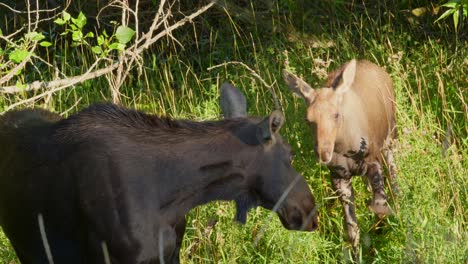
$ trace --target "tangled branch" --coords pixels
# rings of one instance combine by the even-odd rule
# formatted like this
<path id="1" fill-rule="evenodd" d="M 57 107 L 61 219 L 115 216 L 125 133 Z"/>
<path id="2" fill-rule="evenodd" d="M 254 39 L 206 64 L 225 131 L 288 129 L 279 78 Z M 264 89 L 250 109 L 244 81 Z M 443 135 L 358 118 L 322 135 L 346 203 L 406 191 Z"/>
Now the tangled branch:
<path id="1" fill-rule="evenodd" d="M 142 53 L 163 37 L 169 37 L 175 39 L 172 35 L 173 31 L 183 26 L 187 23 L 191 23 L 194 19 L 202 14 L 214 5 L 215 1 L 209 3 L 190 15 L 184 17 L 172 24 L 169 21 L 172 5 L 163 0 L 160 3 L 157 12 L 155 13 L 152 25 L 146 33 L 140 34 L 138 24 L 138 0 L 133 10 L 128 4 L 127 0 L 118 0 L 111 3 L 114 6 L 119 6 L 122 10 L 122 22 L 127 23 L 129 15 L 134 16 L 136 28 L 136 38 L 132 45 L 120 52 L 118 60 L 102 68 L 97 68 L 98 64 L 102 59 L 97 59 L 95 63 L 83 74 L 76 76 L 68 77 L 50 81 L 42 81 L 38 80 L 27 84 L 23 87 L 18 87 L 14 85 L 0 87 L 0 93 L 9 94 L 39 90 L 47 90 L 38 95 L 16 103 L 9 106 L 7 110 L 11 109 L 20 105 L 32 102 L 56 92 L 84 81 L 106 75 L 112 90 L 114 101 L 118 101 L 119 88 L 137 63 L 141 68 Z M 16 73 L 24 68 L 26 64 L 31 63 L 31 56 L 29 56 L 17 65 L 7 74 L 0 78 L 0 85 L 8 82 Z M 39 19 L 39 9 L 34 12 L 36 22 L 29 21 L 28 29 L 35 28 Z M 34 42 L 30 51 L 31 55 L 38 42 Z"/>

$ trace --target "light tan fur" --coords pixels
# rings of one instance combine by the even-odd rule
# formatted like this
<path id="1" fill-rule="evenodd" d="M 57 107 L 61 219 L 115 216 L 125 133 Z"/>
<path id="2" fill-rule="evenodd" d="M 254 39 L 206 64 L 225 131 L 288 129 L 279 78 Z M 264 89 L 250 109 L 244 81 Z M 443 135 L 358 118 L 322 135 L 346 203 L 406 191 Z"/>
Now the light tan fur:
<path id="1" fill-rule="evenodd" d="M 352 60 L 330 75 L 325 88 L 313 89 L 304 81 L 295 75 L 284 70 L 283 77 L 292 92 L 304 98 L 308 106 L 306 116 L 312 127 L 315 146 L 315 152 L 320 163 L 327 165 L 331 172 L 332 182 L 343 204 L 349 239 L 355 247 L 359 242 L 359 229 L 357 225 L 354 206 L 354 196 L 351 183 L 351 175 L 366 175 L 374 195 L 370 205 L 370 210 L 376 213 L 379 217 L 383 217 L 391 212 L 387 204 L 382 175 L 381 164 L 384 164 L 383 157 L 393 157 L 387 145 L 396 136 L 395 125 L 395 103 L 392 80 L 388 74 L 380 67 L 366 60 Z M 395 178 L 395 169 L 394 164 L 390 164 L 391 168 L 391 179 Z M 385 155 L 381 154 L 385 149 Z"/>

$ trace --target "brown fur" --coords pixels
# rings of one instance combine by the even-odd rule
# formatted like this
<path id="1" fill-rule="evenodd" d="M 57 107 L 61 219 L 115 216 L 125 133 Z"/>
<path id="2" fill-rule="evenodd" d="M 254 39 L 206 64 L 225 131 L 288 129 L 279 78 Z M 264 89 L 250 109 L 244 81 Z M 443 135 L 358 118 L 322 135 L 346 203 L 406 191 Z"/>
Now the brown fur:
<path id="1" fill-rule="evenodd" d="M 248 210 L 257 206 L 275 210 L 286 228 L 311 231 L 317 228 L 315 202 L 305 179 L 292 168 L 290 147 L 282 138 L 279 131 L 284 116 L 278 110 L 264 118 L 241 116 L 232 119 L 229 113 L 246 113 L 246 108 L 227 97 L 226 120 L 202 122 L 164 118 L 109 104 L 95 104 L 65 119 L 48 111 L 28 109 L 9 112 L 0 118 L 0 224 L 13 246 L 22 264 L 48 263 L 37 221 L 41 215 L 49 247 L 55 263 L 102 263 L 104 259 L 102 248 L 104 242 L 111 262 L 115 264 L 142 263 L 179 263 L 179 253 L 185 229 L 185 214 L 196 206 L 217 200 L 234 200 L 237 206 L 236 219 L 245 223 Z M 227 95 L 243 96 L 239 91 Z M 280 201 L 286 191 L 288 196 Z"/>

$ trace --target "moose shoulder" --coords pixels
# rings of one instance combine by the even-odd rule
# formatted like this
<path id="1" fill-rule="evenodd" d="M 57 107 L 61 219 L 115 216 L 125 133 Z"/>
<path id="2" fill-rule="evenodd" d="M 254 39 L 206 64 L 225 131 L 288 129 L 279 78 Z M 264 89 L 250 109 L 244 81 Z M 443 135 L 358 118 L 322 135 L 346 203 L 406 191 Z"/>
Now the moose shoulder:
<path id="1" fill-rule="evenodd" d="M 140 263 L 179 262 L 179 252 L 185 228 L 185 214 L 193 207 L 215 200 L 234 200 L 237 204 L 237 219 L 244 222 L 248 209 L 259 205 L 271 210 L 279 202 L 278 214 L 284 226 L 289 229 L 311 231 L 317 227 L 314 199 L 304 179 L 292 168 L 290 148 L 278 133 L 284 118 L 279 110 L 264 118 L 245 117 L 245 99 L 241 92 L 231 85 L 224 84 L 221 101 L 225 120 L 201 122 L 163 118 L 109 104 L 94 105 L 66 119 L 44 110 L 24 110 L 9 112 L 0 118 L 0 223 L 22 263 L 48 263 L 48 257 L 59 263 L 104 263 L 104 252 L 108 253 L 111 263 Z M 50 255 L 45 249 L 43 241 L 48 240 Z M 283 200 L 279 200 L 287 190 L 291 190 Z"/>
<path id="2" fill-rule="evenodd" d="M 384 156 L 389 166 L 390 178 L 393 183 L 396 174 L 393 159 L 393 155 L 389 146 L 396 133 L 395 126 L 395 112 L 393 86 L 390 76 L 381 68 L 374 64 L 364 60 L 360 61 L 352 60 L 330 75 L 325 88 L 313 89 L 304 81 L 288 71 L 283 70 L 283 77 L 292 92 L 304 98 L 308 107 L 306 117 L 312 128 L 316 156 L 320 163 L 327 165 L 331 172 L 332 182 L 343 204 L 348 236 L 354 247 L 359 243 L 359 230 L 356 220 L 354 204 L 354 196 L 351 181 L 351 175 L 366 175 L 373 192 L 373 198 L 369 208 L 380 217 L 390 214 L 382 176 L 382 164 L 384 164 Z"/>

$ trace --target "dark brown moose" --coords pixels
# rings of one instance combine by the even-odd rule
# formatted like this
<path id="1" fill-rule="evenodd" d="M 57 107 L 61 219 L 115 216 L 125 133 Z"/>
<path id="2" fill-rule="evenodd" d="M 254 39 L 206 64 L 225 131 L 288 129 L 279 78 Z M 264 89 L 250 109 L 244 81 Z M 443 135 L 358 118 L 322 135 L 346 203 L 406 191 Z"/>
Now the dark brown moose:
<path id="1" fill-rule="evenodd" d="M 390 76 L 382 69 L 376 65 L 364 60 L 360 61 L 352 60 L 330 76 L 325 88 L 312 89 L 307 83 L 288 71 L 283 70 L 283 77 L 292 92 L 302 96 L 308 106 L 306 117 L 312 128 L 316 155 L 320 163 L 327 165 L 331 173 L 333 185 L 337 192 L 343 205 L 348 236 L 353 246 L 357 246 L 359 242 L 359 228 L 356 221 L 353 190 L 351 180 L 352 175 L 365 175 L 373 193 L 373 198 L 368 208 L 382 218 L 390 213 L 384 188 L 384 183 L 382 175 L 382 165 L 385 159 L 389 165 L 390 179 L 395 185 L 396 170 L 390 145 L 396 133 L 395 126 L 395 112 L 393 86 Z"/>
<path id="2" fill-rule="evenodd" d="M 185 229 L 185 215 L 191 208 L 215 200 L 234 200 L 237 205 L 237 220 L 244 222 L 249 208 L 260 206 L 270 209 L 278 208 L 277 213 L 286 229 L 313 231 L 317 226 L 316 210 L 313 197 L 303 177 L 291 167 L 291 149 L 278 132 L 285 119 L 279 110 L 262 119 L 245 116 L 245 99 L 241 92 L 226 83 L 222 88 L 221 105 L 225 112 L 225 120 L 201 122 L 163 118 L 109 104 L 94 105 L 66 119 L 62 119 L 57 115 L 40 109 L 11 111 L 0 118 L 0 223 L 23 264 L 50 263 L 104 263 L 105 259 L 113 263 L 179 263 L 179 252 Z"/>

